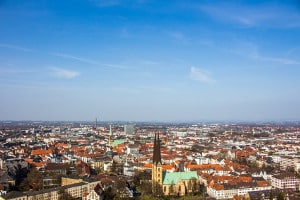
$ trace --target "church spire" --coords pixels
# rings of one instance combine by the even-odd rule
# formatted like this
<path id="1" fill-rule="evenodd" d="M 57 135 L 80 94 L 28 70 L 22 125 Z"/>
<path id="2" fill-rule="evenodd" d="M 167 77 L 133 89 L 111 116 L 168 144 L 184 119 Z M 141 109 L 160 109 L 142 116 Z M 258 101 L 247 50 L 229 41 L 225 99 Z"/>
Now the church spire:
<path id="1" fill-rule="evenodd" d="M 159 195 L 161 190 L 162 190 L 163 179 L 163 175 L 161 157 L 161 153 L 160 144 L 159 133 L 155 133 L 154 144 L 153 155 L 152 174 L 152 190 L 153 194 L 158 195 Z"/>
<path id="2" fill-rule="evenodd" d="M 159 163 L 162 164 L 161 159 L 160 141 L 159 137 L 159 133 L 155 133 L 154 145 L 153 156 L 153 164 L 157 166 Z"/>

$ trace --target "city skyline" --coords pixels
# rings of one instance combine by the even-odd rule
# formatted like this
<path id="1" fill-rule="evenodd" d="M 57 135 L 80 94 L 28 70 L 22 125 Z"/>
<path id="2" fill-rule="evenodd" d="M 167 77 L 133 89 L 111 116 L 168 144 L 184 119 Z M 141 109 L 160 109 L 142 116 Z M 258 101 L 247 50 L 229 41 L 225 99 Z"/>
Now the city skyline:
<path id="1" fill-rule="evenodd" d="M 125 1 L 115 0 L 63 1 L 0 1 L 0 89 L 1 95 L 0 120 L 59 120 L 74 121 L 100 119 L 104 121 L 186 121 L 209 120 L 263 121 L 300 120 L 300 82 L 299 78 L 300 70 L 300 4 L 296 1 L 156 1 L 147 0 Z"/>

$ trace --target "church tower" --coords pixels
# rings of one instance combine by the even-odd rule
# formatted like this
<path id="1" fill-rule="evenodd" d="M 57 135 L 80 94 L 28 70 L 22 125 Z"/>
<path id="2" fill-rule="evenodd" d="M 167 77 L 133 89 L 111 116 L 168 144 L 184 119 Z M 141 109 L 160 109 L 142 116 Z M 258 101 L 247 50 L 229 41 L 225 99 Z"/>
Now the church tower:
<path id="1" fill-rule="evenodd" d="M 155 133 L 154 144 L 153 156 L 152 171 L 152 192 L 155 194 L 159 194 L 162 189 L 163 178 L 162 167 L 161 156 L 160 143 L 159 134 Z"/>

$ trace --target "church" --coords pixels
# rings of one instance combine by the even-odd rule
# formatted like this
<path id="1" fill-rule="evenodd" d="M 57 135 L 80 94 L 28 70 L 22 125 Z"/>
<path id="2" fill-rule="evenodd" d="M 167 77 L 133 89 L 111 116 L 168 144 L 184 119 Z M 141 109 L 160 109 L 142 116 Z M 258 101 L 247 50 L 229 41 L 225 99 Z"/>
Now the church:
<path id="1" fill-rule="evenodd" d="M 155 133 L 154 144 L 152 166 L 152 192 L 158 195 L 163 193 L 165 195 L 175 195 L 182 196 L 186 194 L 198 190 L 197 186 L 199 182 L 197 171 L 179 172 L 168 172 L 163 170 L 163 165 L 161 159 L 161 152 L 160 148 L 161 146 L 161 142 L 159 138 L 159 134 Z"/>

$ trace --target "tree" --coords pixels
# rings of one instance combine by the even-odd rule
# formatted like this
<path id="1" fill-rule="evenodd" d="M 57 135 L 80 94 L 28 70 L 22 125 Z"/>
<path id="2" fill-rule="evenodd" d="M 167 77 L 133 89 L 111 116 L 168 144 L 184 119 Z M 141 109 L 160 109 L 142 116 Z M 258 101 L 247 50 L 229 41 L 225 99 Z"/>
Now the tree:
<path id="1" fill-rule="evenodd" d="M 43 177 L 41 173 L 35 168 L 31 168 L 28 174 L 27 175 L 27 180 L 30 187 L 34 190 L 41 190 L 43 185 L 42 183 Z"/>
<path id="2" fill-rule="evenodd" d="M 30 188 L 29 181 L 26 179 L 22 181 L 18 187 L 19 190 L 22 191 L 26 191 L 30 190 Z"/>
<path id="3" fill-rule="evenodd" d="M 18 164 L 16 170 L 16 177 L 15 175 L 16 181 L 16 185 L 19 185 L 22 181 L 23 183 L 23 181 L 26 177 L 28 172 L 28 168 L 26 167 L 22 167 L 22 165 L 20 164 Z"/>
<path id="4" fill-rule="evenodd" d="M 191 181 L 192 185 L 192 189 L 191 187 L 193 195 L 195 195 L 197 191 L 198 190 L 196 189 L 200 187 L 198 181 L 197 182 L 196 178 L 193 178 Z"/>
<path id="5" fill-rule="evenodd" d="M 136 171 L 135 176 L 134 174 L 133 181 L 136 186 L 142 185 L 141 184 L 142 181 L 147 181 L 145 180 L 150 181 L 151 179 L 151 173 L 149 171 L 143 170 L 145 171 Z"/>
<path id="6" fill-rule="evenodd" d="M 123 170 L 124 164 L 120 163 L 116 163 L 114 160 L 111 167 L 111 172 L 117 174 L 122 174 L 123 172 Z"/>
<path id="7" fill-rule="evenodd" d="M 269 200 L 273 200 L 274 198 L 274 196 L 272 191 L 271 189 L 270 194 Z"/>
<path id="8" fill-rule="evenodd" d="M 111 188 L 113 187 L 108 187 L 104 192 L 104 199 L 114 199 L 114 198 L 116 195 L 115 191 Z"/>
<path id="9" fill-rule="evenodd" d="M 293 172 L 291 173 L 296 173 L 295 168 L 292 166 L 288 166 L 286 169 L 286 171 Z"/>
<path id="10" fill-rule="evenodd" d="M 142 185 L 141 183 L 137 188 L 138 192 L 139 191 L 144 195 L 152 195 L 152 186 L 151 182 L 147 181 L 142 181 Z"/>
<path id="11" fill-rule="evenodd" d="M 114 189 L 115 188 L 116 188 L 115 195 L 116 193 L 115 198 L 119 199 L 121 198 L 125 198 L 126 196 L 126 181 L 122 179 L 118 179 L 115 183 Z"/>
<path id="12" fill-rule="evenodd" d="M 201 155 L 204 150 L 204 147 L 197 144 L 193 144 L 195 145 L 192 145 L 191 150 L 193 152 L 201 153 Z"/>
<path id="13" fill-rule="evenodd" d="M 158 197 L 162 197 L 164 195 L 162 187 L 163 186 L 156 182 L 154 183 L 153 183 L 152 187 L 154 191 L 153 192 L 153 196 Z"/>
<path id="14" fill-rule="evenodd" d="M 284 199 L 284 194 L 280 191 L 277 195 L 277 200 L 284 200 L 285 198 Z"/>

